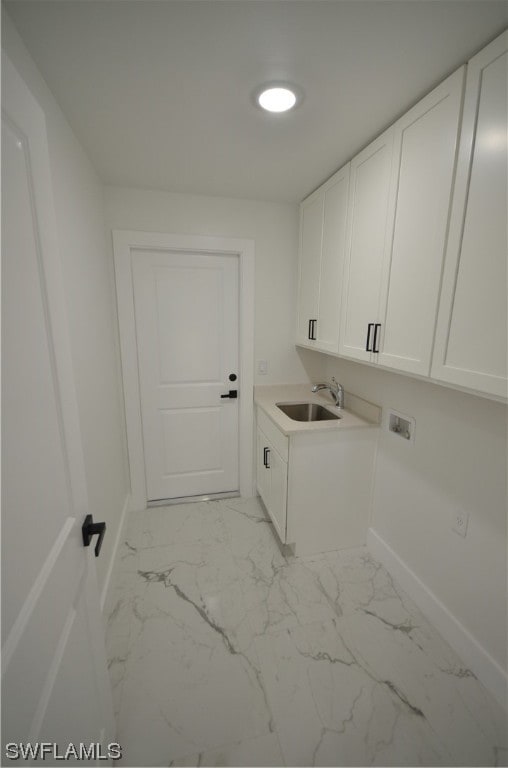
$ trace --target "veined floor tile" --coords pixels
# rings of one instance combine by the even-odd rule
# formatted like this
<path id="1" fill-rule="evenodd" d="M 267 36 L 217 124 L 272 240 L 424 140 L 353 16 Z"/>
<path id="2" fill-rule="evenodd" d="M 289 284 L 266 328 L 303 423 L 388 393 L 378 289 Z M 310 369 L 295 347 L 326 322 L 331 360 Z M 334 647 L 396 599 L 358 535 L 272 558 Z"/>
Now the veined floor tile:
<path id="1" fill-rule="evenodd" d="M 177 542 L 201 542 L 206 545 L 222 539 L 224 533 L 220 506 L 213 502 L 197 502 L 172 505 L 165 507 L 154 507 L 147 509 L 143 514 L 143 525 L 141 534 L 142 546 L 147 547 L 165 546 Z"/>
<path id="2" fill-rule="evenodd" d="M 362 548 L 297 559 L 279 546 L 272 527 L 258 499 L 227 499 L 155 508 L 129 516 L 113 577 L 107 608 L 107 644 L 118 725 L 118 739 L 123 748 L 122 766 L 206 765 L 507 765 L 506 718 L 495 702 L 384 569 Z"/>
<path id="3" fill-rule="evenodd" d="M 123 700 L 118 721 L 119 729 L 118 738 L 124 749 L 122 765 L 165 765 L 176 756 L 212 750 L 272 730 L 274 726 L 257 661 L 248 645 L 253 632 L 244 629 L 240 600 L 223 601 L 219 592 L 203 592 L 192 570 L 192 561 L 186 560 L 184 571 L 178 572 L 179 564 L 147 569 L 148 559 L 154 557 L 154 549 L 140 553 L 140 585 L 133 604 L 134 623 L 138 626 L 124 667 Z M 157 548 L 157 558 L 162 550 Z"/>
<path id="4" fill-rule="evenodd" d="M 437 664 L 433 651 L 433 642 L 428 642 L 424 648 L 413 636 L 411 631 L 401 631 L 399 627 L 390 627 L 386 622 L 369 615 L 356 614 L 337 621 L 341 638 L 348 648 L 354 649 L 355 658 L 362 668 L 386 685 L 419 717 L 425 721 L 452 757 L 452 765 L 487 765 L 495 761 L 495 747 L 503 747 L 507 744 L 506 720 L 500 708 L 486 692 L 473 674 L 463 669 L 444 669 L 438 665 L 441 658 L 441 643 L 438 643 Z"/>
<path id="5" fill-rule="evenodd" d="M 258 514 L 253 503 L 247 509 L 237 502 L 238 513 L 234 514 L 233 507 L 224 512 L 223 520 L 230 539 L 231 552 L 242 589 L 243 599 L 254 631 L 256 635 L 326 619 L 333 615 L 333 607 L 328 596 L 322 588 L 316 575 L 320 562 L 325 563 L 324 556 L 313 561 L 314 570 L 310 569 L 305 562 L 297 558 L 284 556 L 275 539 L 276 535 L 271 524 L 263 513 L 258 503 Z"/>
<path id="6" fill-rule="evenodd" d="M 327 553 L 319 560 L 309 559 L 306 566 L 315 572 L 322 589 L 327 593 L 339 616 L 360 610 L 370 610 L 375 612 L 381 604 L 384 612 L 394 611 L 393 620 L 399 619 L 401 610 L 407 618 L 407 613 L 391 577 L 383 567 L 372 559 L 366 547 Z"/>
<path id="7" fill-rule="evenodd" d="M 253 521 L 260 520 L 268 521 L 268 517 L 262 506 L 258 497 L 250 498 L 239 498 L 224 499 L 215 502 L 219 507 L 225 516 L 231 511 L 234 515 L 241 515 Z"/>
<path id="8" fill-rule="evenodd" d="M 292 765 L 495 765 L 496 749 L 506 744 L 502 713 L 473 676 L 455 678 L 439 669 L 429 656 L 413 642 L 406 632 L 390 628 L 373 617 L 359 613 L 328 622 L 294 628 L 278 634 L 258 639 L 255 644 L 286 763 Z"/>
<path id="9" fill-rule="evenodd" d="M 174 766 L 214 767 L 221 766 L 284 766 L 282 754 L 277 736 L 271 733 L 250 739 L 213 751 L 196 754 L 172 761 L 169 765 Z"/>

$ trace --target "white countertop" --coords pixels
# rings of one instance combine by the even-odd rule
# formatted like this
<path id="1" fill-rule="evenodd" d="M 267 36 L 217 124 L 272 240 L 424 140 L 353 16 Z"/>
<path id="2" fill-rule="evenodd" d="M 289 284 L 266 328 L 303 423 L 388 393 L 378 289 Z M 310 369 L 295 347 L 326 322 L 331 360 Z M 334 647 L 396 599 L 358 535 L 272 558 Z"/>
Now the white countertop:
<path id="1" fill-rule="evenodd" d="M 345 396 L 345 408 L 339 411 L 341 418 L 337 420 L 331 420 L 308 422 L 302 422 L 291 419 L 277 407 L 275 403 L 308 402 L 313 402 L 335 410 L 334 399 L 328 391 L 322 390 L 317 393 L 311 393 L 312 383 L 293 385 L 275 385 L 255 386 L 254 391 L 254 402 L 286 436 L 296 433 L 364 428 L 378 428 L 381 418 L 381 408 L 346 391 Z"/>

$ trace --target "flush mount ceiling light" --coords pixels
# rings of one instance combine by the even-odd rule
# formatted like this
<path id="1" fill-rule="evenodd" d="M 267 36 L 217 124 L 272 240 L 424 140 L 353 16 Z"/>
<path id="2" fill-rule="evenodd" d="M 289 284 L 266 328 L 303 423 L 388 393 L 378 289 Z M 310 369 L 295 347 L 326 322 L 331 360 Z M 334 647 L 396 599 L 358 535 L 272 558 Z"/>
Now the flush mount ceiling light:
<path id="1" fill-rule="evenodd" d="M 295 86 L 284 83 L 268 83 L 257 89 L 255 97 L 256 104 L 264 110 L 273 113 L 279 113 L 286 112 L 296 106 L 302 100 L 298 90 Z"/>

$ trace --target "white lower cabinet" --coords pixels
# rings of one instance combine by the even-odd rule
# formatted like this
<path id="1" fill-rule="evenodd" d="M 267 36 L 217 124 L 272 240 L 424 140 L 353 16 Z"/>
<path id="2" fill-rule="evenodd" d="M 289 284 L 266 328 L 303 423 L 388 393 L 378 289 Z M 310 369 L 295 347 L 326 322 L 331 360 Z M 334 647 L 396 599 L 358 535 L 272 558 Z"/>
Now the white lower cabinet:
<path id="1" fill-rule="evenodd" d="M 294 545 L 296 555 L 307 555 L 364 545 L 368 528 L 374 456 L 377 434 L 377 428 L 365 428 L 342 430 L 320 430 L 284 435 L 258 407 L 257 416 L 257 488 L 282 543 Z"/>
<path id="2" fill-rule="evenodd" d="M 285 544 L 286 540 L 287 494 L 287 487 L 288 467 L 287 462 L 283 460 L 271 442 L 258 427 L 257 436 L 257 483 L 258 491 L 263 501 L 281 541 Z"/>

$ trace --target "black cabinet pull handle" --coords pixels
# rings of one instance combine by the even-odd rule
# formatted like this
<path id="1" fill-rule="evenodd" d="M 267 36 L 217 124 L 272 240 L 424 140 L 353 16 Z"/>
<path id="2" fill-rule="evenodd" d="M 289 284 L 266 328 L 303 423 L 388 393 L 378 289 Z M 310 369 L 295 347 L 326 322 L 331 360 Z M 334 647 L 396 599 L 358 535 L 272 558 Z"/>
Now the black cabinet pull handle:
<path id="1" fill-rule="evenodd" d="M 373 351 L 372 350 L 369 345 L 370 345 L 370 338 L 371 330 L 374 324 L 369 322 L 368 327 L 367 337 L 365 351 L 369 352 Z"/>
<path id="2" fill-rule="evenodd" d="M 267 446 L 264 450 L 265 452 L 265 466 L 268 470 L 270 467 L 269 460 L 270 450 Z"/>
<path id="3" fill-rule="evenodd" d="M 228 398 L 232 399 L 236 399 L 238 396 L 237 390 L 229 390 L 229 393 L 221 395 L 221 399 Z"/>
<path id="4" fill-rule="evenodd" d="M 263 457 L 263 462 L 265 467 L 268 468 L 267 461 L 267 453 L 269 449 L 266 446 L 263 450 L 264 458 Z"/>
<path id="5" fill-rule="evenodd" d="M 95 548 L 95 556 L 98 557 L 101 549 L 106 529 L 106 522 L 94 523 L 92 514 L 88 514 L 85 518 L 82 528 L 83 543 L 85 547 L 89 546 L 92 538 L 95 534 L 99 536 Z"/>
<path id="6" fill-rule="evenodd" d="M 374 323 L 374 332 L 373 345 L 372 352 L 377 353 L 379 353 L 379 349 L 377 346 L 378 337 L 377 339 L 378 331 L 380 329 L 381 325 L 380 323 L 376 323 L 375 325 Z"/>
<path id="7" fill-rule="evenodd" d="M 317 319 L 309 319 L 308 324 L 308 339 L 311 340 L 316 340 L 316 336 L 315 335 Z"/>

